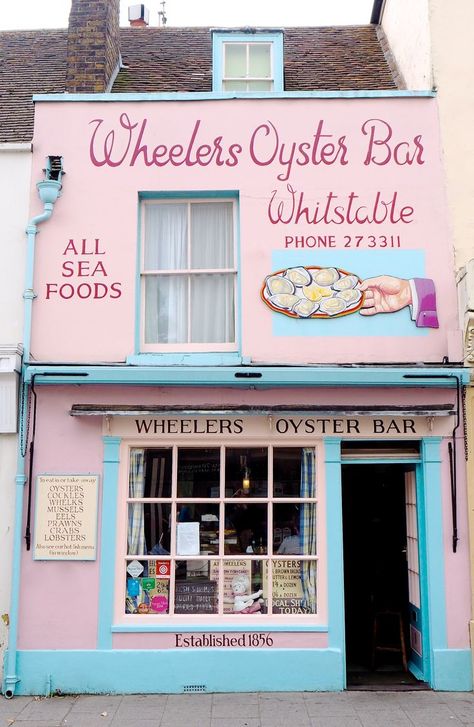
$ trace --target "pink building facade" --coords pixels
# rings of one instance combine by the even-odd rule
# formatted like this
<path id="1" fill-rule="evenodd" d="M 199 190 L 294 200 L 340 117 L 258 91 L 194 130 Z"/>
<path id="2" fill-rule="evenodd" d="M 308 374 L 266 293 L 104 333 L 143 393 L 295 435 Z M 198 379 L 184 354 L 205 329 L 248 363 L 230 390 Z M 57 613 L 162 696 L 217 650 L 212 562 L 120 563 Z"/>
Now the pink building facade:
<path id="1" fill-rule="evenodd" d="M 30 550 L 16 548 L 14 639 L 7 655 L 5 685 L 16 693 L 337 690 L 354 681 L 354 670 L 400 669 L 438 689 L 471 690 L 470 597 L 462 410 L 463 369 L 452 255 L 434 97 L 378 92 L 374 98 L 366 94 L 282 94 L 274 97 L 218 99 L 210 95 L 37 97 L 30 218 L 37 219 L 49 203 L 48 216 L 29 227 L 34 294 L 27 343 L 23 436 L 24 472 L 30 468 L 31 504 L 18 501 L 19 525 L 32 533 Z M 41 206 L 35 186 L 47 159 L 60 166 L 60 197 Z M 395 635 L 396 652 L 387 652 L 383 634 Z"/>

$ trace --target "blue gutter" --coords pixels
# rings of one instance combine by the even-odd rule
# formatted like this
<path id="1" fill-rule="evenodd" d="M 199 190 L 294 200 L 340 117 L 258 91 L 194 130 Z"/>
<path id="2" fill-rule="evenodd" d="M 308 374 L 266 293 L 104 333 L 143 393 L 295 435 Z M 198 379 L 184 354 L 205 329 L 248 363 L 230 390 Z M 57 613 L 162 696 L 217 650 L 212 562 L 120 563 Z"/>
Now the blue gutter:
<path id="1" fill-rule="evenodd" d="M 249 100 L 256 99 L 336 99 L 369 98 L 434 98 L 438 95 L 434 90 L 348 90 L 346 91 L 288 91 L 260 93 L 242 93 L 230 92 L 224 93 L 212 92 L 192 93 L 188 92 L 160 93 L 102 93 L 92 94 L 88 93 L 68 94 L 33 94 L 33 102 L 45 101 L 50 102 L 115 102 L 180 101 L 219 101 L 237 99 Z"/>
<path id="2" fill-rule="evenodd" d="M 3 690 L 5 698 L 12 698 L 19 678 L 16 673 L 17 659 L 18 624 L 18 610 L 19 606 L 23 509 L 24 490 L 27 479 L 25 472 L 25 463 L 28 433 L 28 387 L 24 375 L 28 365 L 30 356 L 32 305 L 35 294 L 33 290 L 35 247 L 38 225 L 46 221 L 51 217 L 55 203 L 61 191 L 61 182 L 54 180 L 45 180 L 37 184 L 38 193 L 44 206 L 43 212 L 30 220 L 26 229 L 27 237 L 27 255 L 25 279 L 23 337 L 23 372 L 21 390 L 21 401 L 19 409 L 19 434 L 18 443 L 15 506 L 15 514 L 12 565 L 12 584 L 10 614 L 9 643 L 6 656 Z"/>
<path id="3" fill-rule="evenodd" d="M 401 367 L 340 365 L 328 366 L 168 366 L 127 366 L 122 364 L 98 366 L 72 365 L 35 365 L 29 365 L 25 373 L 25 382 L 30 383 L 34 376 L 35 385 L 48 384 L 96 384 L 229 387 L 244 388 L 287 387 L 350 387 L 354 386 L 377 387 L 456 388 L 458 379 L 460 385 L 469 384 L 469 370 L 456 365 L 435 367 L 414 365 Z"/>

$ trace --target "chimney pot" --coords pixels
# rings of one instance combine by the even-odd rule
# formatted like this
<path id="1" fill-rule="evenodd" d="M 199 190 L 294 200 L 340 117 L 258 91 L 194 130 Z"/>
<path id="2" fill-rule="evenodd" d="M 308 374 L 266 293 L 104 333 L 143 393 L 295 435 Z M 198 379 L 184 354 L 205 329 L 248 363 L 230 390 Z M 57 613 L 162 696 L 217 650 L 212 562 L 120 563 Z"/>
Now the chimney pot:
<path id="1" fill-rule="evenodd" d="M 131 27 L 147 27 L 149 24 L 149 11 L 144 4 L 139 4 L 128 7 L 128 18 Z"/>

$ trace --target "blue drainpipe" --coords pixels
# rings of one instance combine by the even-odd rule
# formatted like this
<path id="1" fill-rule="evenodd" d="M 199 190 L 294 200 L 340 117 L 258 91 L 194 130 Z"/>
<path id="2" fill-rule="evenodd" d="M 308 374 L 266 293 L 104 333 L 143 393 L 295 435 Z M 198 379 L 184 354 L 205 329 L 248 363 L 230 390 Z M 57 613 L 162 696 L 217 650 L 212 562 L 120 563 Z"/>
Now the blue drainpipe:
<path id="1" fill-rule="evenodd" d="M 24 299 L 25 299 L 24 310 L 23 358 L 21 391 L 19 417 L 19 428 L 16 483 L 16 493 L 13 550 L 9 642 L 4 667 L 3 693 L 6 698 L 13 698 L 17 684 L 20 679 L 16 672 L 18 629 L 18 611 L 19 601 L 24 487 L 26 483 L 25 463 L 27 440 L 28 388 L 24 381 L 25 371 L 30 361 L 32 306 L 35 295 L 33 288 L 35 249 L 36 236 L 39 224 L 48 220 L 52 215 L 55 203 L 61 193 L 62 161 L 61 157 L 48 157 L 45 172 L 46 179 L 37 184 L 38 194 L 45 208 L 41 214 L 31 219 L 26 228 L 27 238 L 27 254 Z"/>

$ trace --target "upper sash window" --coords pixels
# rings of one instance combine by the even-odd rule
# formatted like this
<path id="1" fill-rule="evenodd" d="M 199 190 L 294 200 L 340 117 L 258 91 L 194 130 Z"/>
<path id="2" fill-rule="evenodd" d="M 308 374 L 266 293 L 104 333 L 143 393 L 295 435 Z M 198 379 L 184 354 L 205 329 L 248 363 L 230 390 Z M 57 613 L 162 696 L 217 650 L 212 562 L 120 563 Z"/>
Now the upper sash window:
<path id="1" fill-rule="evenodd" d="M 193 350 L 197 351 L 216 350 L 236 350 L 235 324 L 236 276 L 235 256 L 234 203 L 232 199 L 169 199 L 148 201 L 143 206 L 143 236 L 141 276 L 142 282 L 142 351 Z"/>
<path id="2" fill-rule="evenodd" d="M 214 90 L 220 92 L 263 93 L 269 93 L 283 90 L 283 38 L 281 33 L 247 33 L 241 34 L 230 32 L 228 33 L 214 33 L 213 38 L 214 60 Z"/>

